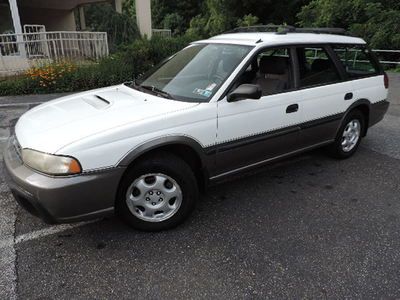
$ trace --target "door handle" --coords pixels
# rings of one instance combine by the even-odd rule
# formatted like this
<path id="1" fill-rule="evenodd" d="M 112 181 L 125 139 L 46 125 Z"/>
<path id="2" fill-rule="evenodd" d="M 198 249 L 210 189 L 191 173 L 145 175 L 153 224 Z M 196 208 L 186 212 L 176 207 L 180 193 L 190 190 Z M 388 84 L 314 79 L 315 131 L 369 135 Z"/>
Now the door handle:
<path id="1" fill-rule="evenodd" d="M 349 92 L 351 93 L 347 93 L 344 97 L 344 100 L 351 100 L 353 97 L 353 93 Z"/>
<path id="2" fill-rule="evenodd" d="M 291 104 L 293 105 L 289 105 L 286 109 L 286 113 L 293 113 L 298 111 L 299 107 L 299 105 L 297 104 Z"/>

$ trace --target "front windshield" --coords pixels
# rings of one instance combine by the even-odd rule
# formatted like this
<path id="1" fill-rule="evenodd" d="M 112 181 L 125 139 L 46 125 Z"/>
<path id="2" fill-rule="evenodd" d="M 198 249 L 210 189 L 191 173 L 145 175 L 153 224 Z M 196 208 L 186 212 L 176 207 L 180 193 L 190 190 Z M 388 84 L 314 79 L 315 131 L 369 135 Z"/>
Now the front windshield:
<path id="1" fill-rule="evenodd" d="M 140 80 L 138 86 L 145 90 L 154 92 L 166 98 L 190 102 L 208 102 L 211 98 L 232 72 L 249 52 L 252 47 L 240 45 L 212 44 L 193 44 L 182 50 L 152 70 Z"/>

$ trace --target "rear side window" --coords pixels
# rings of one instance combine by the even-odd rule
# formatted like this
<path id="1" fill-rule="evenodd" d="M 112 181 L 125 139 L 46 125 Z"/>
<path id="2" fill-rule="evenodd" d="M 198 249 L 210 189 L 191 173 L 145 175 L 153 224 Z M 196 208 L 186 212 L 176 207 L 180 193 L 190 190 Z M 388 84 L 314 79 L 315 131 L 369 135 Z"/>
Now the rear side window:
<path id="1" fill-rule="evenodd" d="M 378 74 L 378 69 L 374 62 L 371 54 L 368 49 L 362 46 L 352 45 L 347 46 L 334 46 L 333 49 L 336 54 L 343 65 L 347 73 L 350 78 L 358 78 L 362 77 L 371 76 Z"/>
<path id="2" fill-rule="evenodd" d="M 300 87 L 308 87 L 334 83 L 340 81 L 340 76 L 338 72 L 334 63 L 326 51 L 323 47 L 300 47 L 296 49 L 299 67 L 300 83 Z"/>

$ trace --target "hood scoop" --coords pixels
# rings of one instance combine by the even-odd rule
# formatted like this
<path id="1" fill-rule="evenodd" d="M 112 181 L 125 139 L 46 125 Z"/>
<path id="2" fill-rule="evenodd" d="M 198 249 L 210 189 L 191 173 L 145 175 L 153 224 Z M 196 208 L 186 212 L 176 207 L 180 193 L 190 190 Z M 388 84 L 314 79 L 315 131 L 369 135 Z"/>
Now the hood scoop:
<path id="1" fill-rule="evenodd" d="M 99 109 L 104 109 L 110 106 L 111 104 L 111 102 L 104 98 L 98 95 L 93 95 L 89 96 L 86 96 L 82 98 L 84 102 L 85 102 L 95 108 L 101 110 Z"/>

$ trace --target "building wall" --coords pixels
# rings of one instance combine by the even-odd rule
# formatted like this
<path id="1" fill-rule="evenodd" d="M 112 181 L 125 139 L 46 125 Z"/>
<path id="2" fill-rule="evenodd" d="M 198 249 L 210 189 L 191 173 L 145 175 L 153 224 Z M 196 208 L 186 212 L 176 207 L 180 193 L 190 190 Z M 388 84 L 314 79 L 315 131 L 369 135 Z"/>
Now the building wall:
<path id="1" fill-rule="evenodd" d="M 34 8 L 30 8 L 22 7 L 19 9 L 20 13 L 22 26 L 25 24 L 30 24 L 45 25 L 47 31 L 75 31 L 76 27 L 74 11 L 72 10 L 58 10 L 54 9 Z"/>

